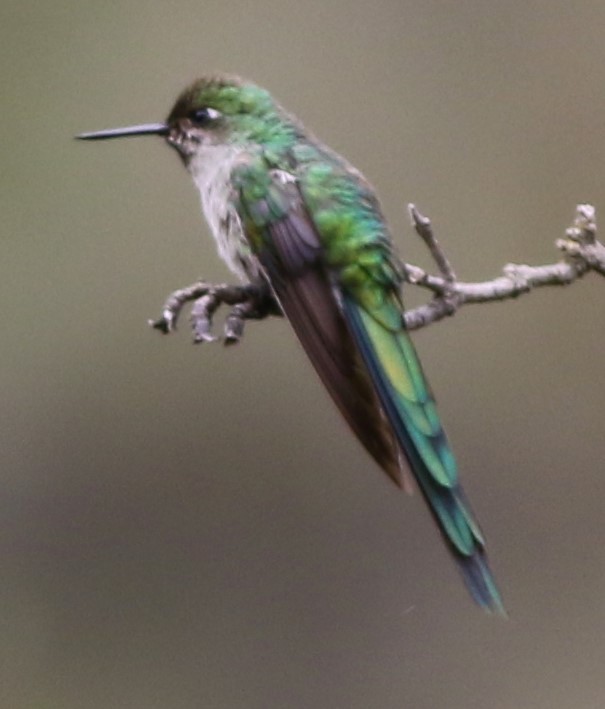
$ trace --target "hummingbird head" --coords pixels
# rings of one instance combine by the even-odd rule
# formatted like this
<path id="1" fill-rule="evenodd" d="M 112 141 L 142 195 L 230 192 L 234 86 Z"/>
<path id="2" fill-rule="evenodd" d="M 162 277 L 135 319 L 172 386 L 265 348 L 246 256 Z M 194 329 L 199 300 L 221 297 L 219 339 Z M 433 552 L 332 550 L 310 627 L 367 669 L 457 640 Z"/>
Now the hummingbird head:
<path id="1" fill-rule="evenodd" d="M 152 134 L 164 136 L 169 145 L 175 148 L 186 164 L 198 153 L 205 148 L 230 145 L 242 146 L 272 143 L 278 145 L 291 140 L 300 134 L 301 127 L 293 117 L 288 115 L 266 90 L 237 76 L 217 75 L 200 78 L 184 90 L 178 98 L 165 122 L 140 125 L 81 134 L 77 138 L 87 140 L 97 140 L 131 136 Z"/>
<path id="2" fill-rule="evenodd" d="M 266 90 L 238 77 L 221 75 L 199 79 L 182 92 L 171 111 L 166 122 L 168 127 L 167 142 L 176 149 L 186 162 L 201 147 L 260 144 L 282 139 L 293 133 L 293 126 L 283 110 Z"/>

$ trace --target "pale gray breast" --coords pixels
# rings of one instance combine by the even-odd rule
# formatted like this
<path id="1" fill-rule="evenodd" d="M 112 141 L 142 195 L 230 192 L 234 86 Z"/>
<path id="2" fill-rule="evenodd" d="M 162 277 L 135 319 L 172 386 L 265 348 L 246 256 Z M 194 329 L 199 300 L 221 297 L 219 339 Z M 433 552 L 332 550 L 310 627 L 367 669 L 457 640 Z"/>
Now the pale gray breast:
<path id="1" fill-rule="evenodd" d="M 231 146 L 209 146 L 200 149 L 188 166 L 200 194 L 203 212 L 212 234 L 216 241 L 219 255 L 235 275 L 243 282 L 259 280 L 260 274 L 257 262 L 250 249 L 242 229 L 241 222 L 231 202 L 231 184 L 230 180 L 232 169 L 241 158 L 242 150 Z"/>

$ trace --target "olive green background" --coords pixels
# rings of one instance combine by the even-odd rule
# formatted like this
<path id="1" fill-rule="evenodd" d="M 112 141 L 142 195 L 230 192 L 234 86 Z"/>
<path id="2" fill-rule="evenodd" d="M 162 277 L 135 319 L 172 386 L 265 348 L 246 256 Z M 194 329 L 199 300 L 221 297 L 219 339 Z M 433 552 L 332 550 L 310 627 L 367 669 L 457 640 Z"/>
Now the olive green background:
<path id="1" fill-rule="evenodd" d="M 168 292 L 197 278 L 228 279 L 200 217 L 197 194 L 174 153 L 155 138 L 82 145 L 70 137 L 81 131 L 163 119 L 183 85 L 207 71 L 237 71 L 268 87 L 330 145 L 346 155 L 378 188 L 399 249 L 409 261 L 431 265 L 408 224 L 404 204 L 413 200 L 428 213 L 461 278 L 490 279 L 509 261 L 546 263 L 558 258 L 553 243 L 571 221 L 576 202 L 589 201 L 605 214 L 605 5 L 600 2 L 387 1 L 115 2 L 4 0 L 0 10 L 1 138 L 0 391 L 0 706 L 9 709 L 308 709 L 519 709 L 599 709 L 605 703 L 605 437 L 604 324 L 605 282 L 594 275 L 566 289 L 546 289 L 511 303 L 471 307 L 415 336 L 463 471 L 464 482 L 488 537 L 490 553 L 511 616 L 508 622 L 488 617 L 472 606 L 419 497 L 405 498 L 379 473 L 341 421 L 284 321 L 251 323 L 239 348 L 192 347 L 186 321 L 175 336 L 163 337 L 146 328 Z M 426 297 L 407 288 L 409 304 Z"/>

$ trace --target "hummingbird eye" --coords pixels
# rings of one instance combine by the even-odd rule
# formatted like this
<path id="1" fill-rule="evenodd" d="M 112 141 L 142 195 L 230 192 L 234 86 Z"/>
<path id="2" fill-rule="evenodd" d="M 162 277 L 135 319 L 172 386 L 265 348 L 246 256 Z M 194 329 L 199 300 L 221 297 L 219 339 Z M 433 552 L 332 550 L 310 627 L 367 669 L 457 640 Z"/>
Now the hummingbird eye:
<path id="1" fill-rule="evenodd" d="M 190 112 L 189 119 L 196 125 L 202 127 L 206 126 L 221 117 L 222 115 L 219 111 L 210 107 L 203 107 L 201 108 L 197 108 Z"/>

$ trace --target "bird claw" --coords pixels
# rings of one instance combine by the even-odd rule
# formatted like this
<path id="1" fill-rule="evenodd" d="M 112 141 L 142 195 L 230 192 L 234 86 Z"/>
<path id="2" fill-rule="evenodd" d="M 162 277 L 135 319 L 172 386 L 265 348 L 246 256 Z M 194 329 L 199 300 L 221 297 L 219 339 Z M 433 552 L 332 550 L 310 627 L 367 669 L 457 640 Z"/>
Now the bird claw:
<path id="1" fill-rule="evenodd" d="M 153 328 L 158 330 L 164 334 L 168 334 L 176 330 L 176 325 L 177 315 L 171 310 L 165 309 L 159 319 L 149 319 L 148 324 Z"/>
<path id="2" fill-rule="evenodd" d="M 209 289 L 209 291 L 194 301 L 190 316 L 194 336 L 193 340 L 196 345 L 204 342 L 214 342 L 217 338 L 212 333 L 212 316 L 220 304 L 221 300 L 219 295 L 220 287 Z"/>
<path id="3" fill-rule="evenodd" d="M 246 319 L 262 319 L 270 315 L 281 315 L 281 310 L 268 286 L 264 284 L 240 286 L 226 285 L 214 285 L 200 280 L 195 283 L 170 294 L 165 302 L 160 319 L 148 321 L 150 326 L 165 334 L 175 331 L 178 318 L 186 303 L 193 301 L 190 318 L 194 343 L 214 342 L 220 339 L 212 334 L 212 318 L 217 309 L 223 304 L 232 306 L 226 318 L 223 333 L 223 344 L 229 346 L 237 343 L 242 339 Z"/>

